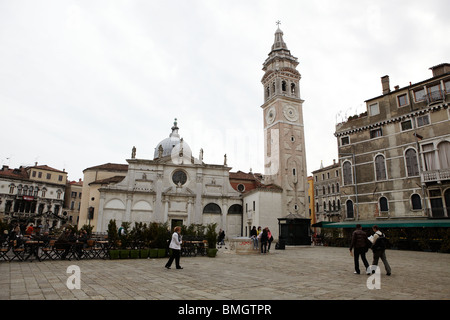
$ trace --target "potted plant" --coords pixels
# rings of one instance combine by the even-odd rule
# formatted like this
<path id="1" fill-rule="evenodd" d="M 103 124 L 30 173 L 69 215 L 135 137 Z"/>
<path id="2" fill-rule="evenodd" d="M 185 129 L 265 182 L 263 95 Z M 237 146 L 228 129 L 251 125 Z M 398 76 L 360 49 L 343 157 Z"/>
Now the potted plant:
<path id="1" fill-rule="evenodd" d="M 143 242 L 143 233 L 144 225 L 141 223 L 135 222 L 135 224 L 131 231 L 129 235 L 130 253 L 130 258 L 135 259 L 141 258 L 140 257 L 141 253 L 141 249 L 140 248 Z"/>
<path id="2" fill-rule="evenodd" d="M 157 239 L 158 229 L 158 223 L 154 223 L 156 222 L 150 224 L 147 232 L 146 235 L 149 247 L 149 258 L 157 258 L 158 256 L 158 251 L 156 237 Z"/>
<path id="3" fill-rule="evenodd" d="M 156 233 L 156 237 L 154 242 L 155 246 L 158 250 L 158 258 L 161 258 L 166 256 L 166 252 L 168 245 L 168 240 L 169 242 L 171 235 L 169 231 L 168 233 L 168 226 L 167 222 L 163 224 L 157 224 Z"/>
<path id="4" fill-rule="evenodd" d="M 121 227 L 118 232 L 119 240 L 121 244 L 120 246 L 120 250 L 119 255 L 121 259 L 125 259 L 129 258 L 130 254 L 130 238 L 129 233 L 130 222 L 122 222 Z"/>
<path id="5" fill-rule="evenodd" d="M 208 257 L 215 257 L 218 251 L 216 247 L 217 237 L 218 236 L 216 231 L 217 223 L 211 223 L 206 226 L 206 234 L 205 234 L 208 245 L 207 253 Z"/>
<path id="6" fill-rule="evenodd" d="M 118 246 L 119 248 L 118 240 L 119 242 L 116 222 L 114 219 L 110 221 L 108 225 L 108 232 L 107 230 L 109 245 L 110 243 L 110 249 L 108 253 L 111 260 L 112 259 L 118 259 L 119 257 L 119 253 Z"/>

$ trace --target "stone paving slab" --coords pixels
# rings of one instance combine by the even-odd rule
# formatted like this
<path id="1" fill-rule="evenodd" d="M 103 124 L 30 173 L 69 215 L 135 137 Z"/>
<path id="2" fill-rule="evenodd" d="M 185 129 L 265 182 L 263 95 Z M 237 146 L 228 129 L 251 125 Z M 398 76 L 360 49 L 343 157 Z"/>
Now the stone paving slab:
<path id="1" fill-rule="evenodd" d="M 377 281 L 380 285 L 380 289 L 369 289 L 367 285 L 368 276 L 364 274 L 358 275 L 353 274 L 353 260 L 347 248 L 313 247 L 288 247 L 284 250 L 272 250 L 269 254 L 242 255 L 232 254 L 222 248 L 216 258 L 200 257 L 180 258 L 184 270 L 164 269 L 166 259 L 118 260 L 87 260 L 28 262 L 0 262 L 0 300 L 263 300 L 448 300 L 450 296 L 450 254 L 411 251 L 387 250 L 387 257 L 392 269 L 392 275 L 388 277 L 380 260 L 381 273 Z M 72 265 L 79 266 L 81 273 L 80 289 L 69 289 L 66 282 L 73 273 L 67 273 L 67 268 Z M 371 262 L 371 251 L 367 259 Z"/>

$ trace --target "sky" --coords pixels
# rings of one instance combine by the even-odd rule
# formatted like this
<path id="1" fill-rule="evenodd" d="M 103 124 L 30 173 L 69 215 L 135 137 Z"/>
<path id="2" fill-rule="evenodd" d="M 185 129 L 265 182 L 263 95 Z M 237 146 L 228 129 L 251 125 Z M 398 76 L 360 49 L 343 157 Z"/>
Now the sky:
<path id="1" fill-rule="evenodd" d="M 68 172 L 68 180 L 83 179 L 83 169 L 106 163 L 127 163 L 134 145 L 137 159 L 153 159 L 154 149 L 159 142 L 169 136 L 175 117 L 181 135 L 196 157 L 204 149 L 204 163 L 223 164 L 225 153 L 230 171 L 264 172 L 264 157 L 262 65 L 271 49 L 278 20 L 288 48 L 299 61 L 298 70 L 301 74 L 300 93 L 302 98 L 308 175 L 322 165 L 331 165 L 337 157 L 337 141 L 334 135 L 336 124 L 350 116 L 366 111 L 365 100 L 381 95 L 381 76 L 390 75 L 391 89 L 396 85 L 403 87 L 432 77 L 430 67 L 443 63 L 450 63 L 450 22 L 448 15 L 450 4 L 448 0 L 419 1 L 415 0 L 315 0 L 174 0 L 168 1 L 70 0 L 0 0 L 0 163 L 11 167 L 45 165 Z"/>

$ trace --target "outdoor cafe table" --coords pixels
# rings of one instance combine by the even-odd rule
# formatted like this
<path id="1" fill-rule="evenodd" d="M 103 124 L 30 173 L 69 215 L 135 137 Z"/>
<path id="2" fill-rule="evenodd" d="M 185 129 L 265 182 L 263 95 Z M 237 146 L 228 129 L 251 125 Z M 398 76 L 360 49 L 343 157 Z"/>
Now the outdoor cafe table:
<path id="1" fill-rule="evenodd" d="M 108 251 L 110 247 L 109 245 L 109 241 L 96 241 L 96 243 L 100 245 L 100 250 L 99 257 L 103 258 L 105 260 L 108 255 Z"/>
<path id="2" fill-rule="evenodd" d="M 26 247 L 28 251 L 28 255 L 26 256 L 25 256 L 24 260 L 27 261 L 30 257 L 35 256 L 33 257 L 37 258 L 40 262 L 41 260 L 39 256 L 39 247 L 43 245 L 45 243 L 42 241 L 33 240 L 29 240 L 25 242 L 25 247 Z M 32 261 L 33 261 L 33 259 L 29 260 Z"/>

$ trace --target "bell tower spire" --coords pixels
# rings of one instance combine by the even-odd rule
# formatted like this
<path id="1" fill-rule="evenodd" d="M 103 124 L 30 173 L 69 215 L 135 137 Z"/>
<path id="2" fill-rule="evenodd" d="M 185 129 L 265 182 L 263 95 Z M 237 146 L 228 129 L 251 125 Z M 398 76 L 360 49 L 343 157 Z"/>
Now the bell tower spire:
<path id="1" fill-rule="evenodd" d="M 301 76 L 297 68 L 299 63 L 297 58 L 292 55 L 283 38 L 283 32 L 279 26 L 281 22 L 277 21 L 277 28 L 271 50 L 263 64 L 264 75 L 261 80 L 264 92 L 264 104 L 260 107 L 263 109 L 265 146 L 265 183 L 273 183 L 283 188 L 282 199 L 282 207 L 279 217 L 283 217 L 289 214 L 299 214 L 308 219 L 307 211 L 307 176 L 303 117 L 302 110 L 304 101 L 300 97 L 300 82 Z"/>

